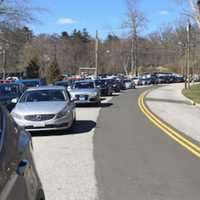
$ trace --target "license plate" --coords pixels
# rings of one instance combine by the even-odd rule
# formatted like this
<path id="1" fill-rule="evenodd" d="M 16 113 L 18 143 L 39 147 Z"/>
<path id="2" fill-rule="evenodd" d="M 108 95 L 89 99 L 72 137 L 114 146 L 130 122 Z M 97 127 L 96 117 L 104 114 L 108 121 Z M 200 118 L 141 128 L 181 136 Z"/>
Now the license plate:
<path id="1" fill-rule="evenodd" d="M 81 101 L 85 101 L 85 97 L 80 97 L 79 100 Z"/>
<path id="2" fill-rule="evenodd" d="M 38 123 L 33 125 L 33 127 L 37 128 L 38 127 L 45 127 L 45 123 L 41 122 Z"/>

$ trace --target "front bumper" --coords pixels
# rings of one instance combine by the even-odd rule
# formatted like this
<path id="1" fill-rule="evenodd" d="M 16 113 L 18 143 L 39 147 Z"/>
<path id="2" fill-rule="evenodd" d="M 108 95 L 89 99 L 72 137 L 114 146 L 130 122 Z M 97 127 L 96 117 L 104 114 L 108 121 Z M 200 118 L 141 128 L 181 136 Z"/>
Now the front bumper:
<path id="1" fill-rule="evenodd" d="M 75 100 L 75 103 L 78 104 L 88 104 L 99 103 L 100 102 L 100 98 L 95 98 L 97 97 L 93 98 L 89 98 L 88 100 Z"/>
<path id="2" fill-rule="evenodd" d="M 75 98 L 74 102 L 77 104 L 87 104 L 98 103 L 102 100 L 100 100 L 100 96 L 96 96 L 82 95 L 77 95 Z"/>
<path id="3" fill-rule="evenodd" d="M 71 127 L 73 122 L 73 117 L 71 116 L 67 116 L 62 118 L 56 119 L 54 117 L 54 119 L 46 121 L 42 121 L 38 122 L 25 120 L 26 119 L 21 120 L 14 118 L 17 124 L 20 126 L 25 128 L 25 130 L 33 132 L 34 131 L 43 131 L 58 130 L 62 130 L 67 129 Z"/>

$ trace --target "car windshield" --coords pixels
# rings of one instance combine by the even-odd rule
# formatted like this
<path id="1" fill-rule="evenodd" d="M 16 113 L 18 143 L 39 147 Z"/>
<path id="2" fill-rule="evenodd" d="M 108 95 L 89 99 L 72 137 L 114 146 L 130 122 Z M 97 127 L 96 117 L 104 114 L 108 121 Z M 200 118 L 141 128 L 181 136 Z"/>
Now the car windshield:
<path id="1" fill-rule="evenodd" d="M 131 83 L 131 80 L 126 80 L 123 82 L 127 83 Z"/>
<path id="2" fill-rule="evenodd" d="M 65 94 L 64 96 L 64 91 L 60 90 L 37 90 L 35 91 L 29 91 L 25 92 L 21 99 L 20 98 L 20 103 L 29 102 L 36 102 L 53 101 L 65 101 L 66 99 Z"/>
<path id="3" fill-rule="evenodd" d="M 94 83 L 92 82 L 76 82 L 75 84 L 75 88 L 78 89 L 90 89 L 94 88 Z"/>

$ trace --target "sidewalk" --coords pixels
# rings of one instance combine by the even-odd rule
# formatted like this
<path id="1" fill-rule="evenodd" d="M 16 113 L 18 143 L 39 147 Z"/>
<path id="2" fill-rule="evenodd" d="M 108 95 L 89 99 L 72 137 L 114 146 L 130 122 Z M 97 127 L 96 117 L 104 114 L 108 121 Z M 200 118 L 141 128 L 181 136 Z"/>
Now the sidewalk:
<path id="1" fill-rule="evenodd" d="M 152 91 L 146 96 L 145 100 L 146 104 L 152 112 L 158 116 L 161 119 L 176 129 L 188 136 L 199 142 L 200 142 L 200 108 L 198 107 L 193 106 L 189 100 L 185 97 L 182 94 L 182 89 L 184 88 L 184 84 L 182 83 L 180 84 L 174 84 L 166 86 L 156 89 Z"/>

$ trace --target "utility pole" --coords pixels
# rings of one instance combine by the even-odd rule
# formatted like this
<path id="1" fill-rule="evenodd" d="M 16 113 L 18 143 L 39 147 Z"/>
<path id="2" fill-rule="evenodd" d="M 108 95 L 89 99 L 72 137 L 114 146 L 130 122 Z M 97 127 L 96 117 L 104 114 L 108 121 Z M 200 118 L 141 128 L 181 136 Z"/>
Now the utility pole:
<path id="1" fill-rule="evenodd" d="M 95 48 L 95 76 L 99 75 L 98 74 L 98 56 L 99 44 L 98 31 L 96 31 L 96 35 Z"/>
<path id="2" fill-rule="evenodd" d="M 190 39 L 191 33 L 191 26 L 190 22 L 188 22 L 187 29 L 187 56 L 186 71 L 186 76 L 185 87 L 186 89 L 190 88 L 190 60 L 191 48 L 190 41 L 191 37 Z"/>
<path id="3" fill-rule="evenodd" d="M 6 56 L 7 58 L 6 53 L 6 49 L 3 48 L 2 51 L 3 67 L 3 80 L 7 79 L 6 78 L 6 67 L 7 63 Z"/>

